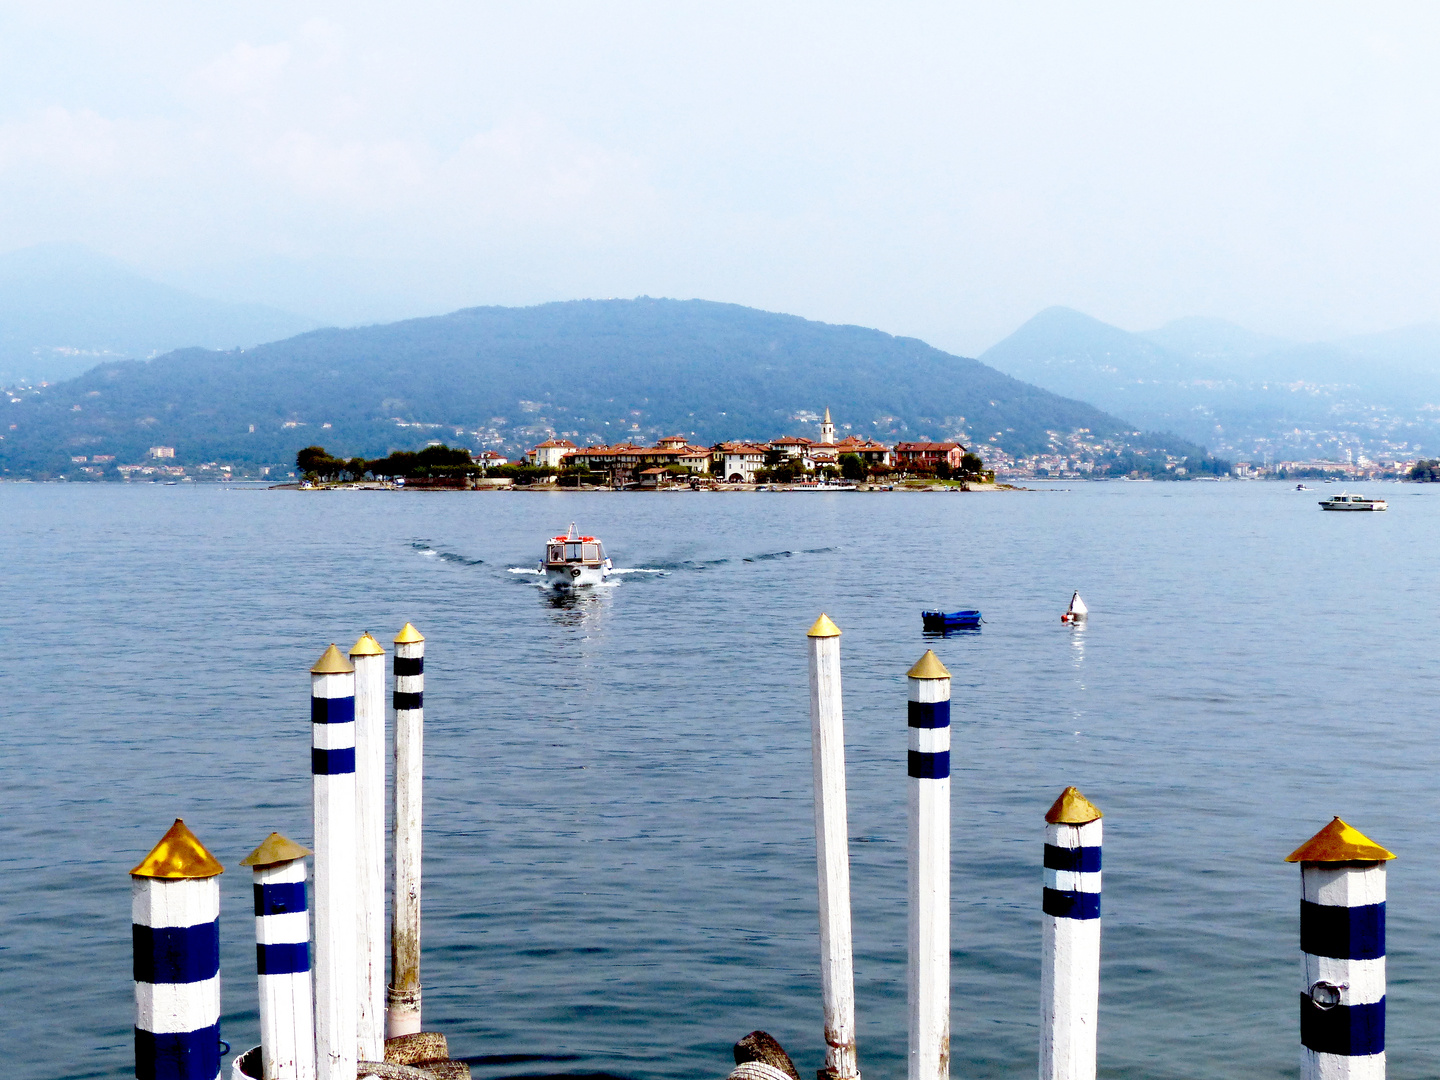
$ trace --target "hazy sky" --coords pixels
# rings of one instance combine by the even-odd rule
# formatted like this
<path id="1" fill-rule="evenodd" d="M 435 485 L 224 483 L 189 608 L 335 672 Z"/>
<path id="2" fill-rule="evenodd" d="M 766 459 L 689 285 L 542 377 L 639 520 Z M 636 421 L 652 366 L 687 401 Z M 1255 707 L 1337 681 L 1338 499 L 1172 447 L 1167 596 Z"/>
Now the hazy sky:
<path id="1" fill-rule="evenodd" d="M 723 300 L 923 337 L 942 347 L 974 355 L 1046 305 L 1066 304 L 1134 330 L 1192 313 L 1225 317 L 1267 332 L 1314 337 L 1440 319 L 1440 6 L 1429 4 L 1246 3 L 1162 4 L 527 3 L 101 3 L 0 3 L 0 251 L 47 241 L 81 242 L 169 282 L 226 298 L 261 300 L 334 321 L 380 320 L 477 304 L 645 294 Z"/>

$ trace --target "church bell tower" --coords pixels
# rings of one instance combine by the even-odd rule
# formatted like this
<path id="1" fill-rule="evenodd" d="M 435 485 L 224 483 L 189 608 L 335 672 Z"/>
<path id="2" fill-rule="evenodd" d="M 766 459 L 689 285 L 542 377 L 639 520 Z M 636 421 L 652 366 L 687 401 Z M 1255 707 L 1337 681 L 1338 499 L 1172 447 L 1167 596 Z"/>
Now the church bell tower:
<path id="1" fill-rule="evenodd" d="M 824 419 L 821 425 L 820 432 L 820 443 L 823 445 L 833 445 L 835 441 L 835 428 L 832 422 L 828 406 L 825 411 Z"/>

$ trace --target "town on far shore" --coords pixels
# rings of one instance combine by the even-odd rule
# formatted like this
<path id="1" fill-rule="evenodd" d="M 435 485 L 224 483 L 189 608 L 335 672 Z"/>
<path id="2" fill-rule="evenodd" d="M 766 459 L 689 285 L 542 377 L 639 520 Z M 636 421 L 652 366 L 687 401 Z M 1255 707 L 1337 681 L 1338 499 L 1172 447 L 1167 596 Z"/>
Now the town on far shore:
<path id="1" fill-rule="evenodd" d="M 516 460 L 493 449 L 474 451 L 435 440 L 419 451 L 395 451 L 376 459 L 334 457 L 319 445 L 300 449 L 294 466 L 220 462 L 178 463 L 175 446 L 151 446 L 144 463 L 118 465 L 113 454 L 72 455 L 72 473 L 55 479 L 173 482 L 259 480 L 286 486 L 337 486 L 488 489 L 553 487 L 619 489 L 892 488 L 992 489 L 1009 481 L 1113 479 L 1381 479 L 1440 480 L 1440 459 L 1374 461 L 1346 450 L 1343 460 L 1230 462 L 1208 457 L 1199 461 L 1166 451 L 1129 452 L 1120 440 L 1093 437 L 1084 429 L 1066 435 L 1052 431 L 1046 452 L 1014 457 L 991 442 L 974 448 L 955 440 L 884 443 L 855 434 L 839 438 L 827 407 L 816 439 L 787 435 L 767 441 L 725 441 L 708 446 L 695 444 L 682 434 L 661 438 L 652 447 L 630 442 L 584 447 L 552 433 Z"/>

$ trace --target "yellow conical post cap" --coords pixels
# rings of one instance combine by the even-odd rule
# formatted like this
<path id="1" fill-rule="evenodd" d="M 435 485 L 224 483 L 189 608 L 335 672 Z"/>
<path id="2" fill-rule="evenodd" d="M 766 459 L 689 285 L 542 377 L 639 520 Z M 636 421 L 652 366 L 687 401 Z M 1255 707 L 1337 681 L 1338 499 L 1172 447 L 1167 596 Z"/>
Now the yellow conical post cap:
<path id="1" fill-rule="evenodd" d="M 1099 819 L 1103 816 L 1101 811 L 1092 803 L 1074 786 L 1067 786 L 1045 814 L 1045 821 L 1050 824 L 1082 825 Z"/>
<path id="2" fill-rule="evenodd" d="M 932 650 L 927 650 L 917 663 L 906 673 L 909 678 L 922 679 L 947 679 L 951 677 L 949 672 L 940 661 Z"/>
<path id="3" fill-rule="evenodd" d="M 290 840 L 277 832 L 272 832 L 259 846 L 241 861 L 240 865 L 245 866 L 265 867 L 296 860 L 312 854 L 310 850 Z"/>
<path id="4" fill-rule="evenodd" d="M 182 819 L 177 818 L 172 826 L 141 863 L 130 871 L 131 876 L 158 879 L 201 879 L 213 877 L 222 873 L 224 868 L 185 825 Z"/>
<path id="5" fill-rule="evenodd" d="M 407 644 L 423 642 L 425 639 L 411 623 L 407 622 L 394 639 L 395 644 Z"/>
<path id="6" fill-rule="evenodd" d="M 823 612 L 809 630 L 807 636 L 811 638 L 822 638 L 837 637 L 841 635 L 841 631 L 835 623 Z"/>
<path id="7" fill-rule="evenodd" d="M 354 668 L 339 650 L 333 642 L 311 669 L 311 674 L 328 674 L 353 673 Z"/>
<path id="8" fill-rule="evenodd" d="M 350 657 L 384 655 L 384 649 L 370 633 L 366 631 L 357 641 L 350 651 Z"/>
<path id="9" fill-rule="evenodd" d="M 1286 857 L 1285 862 L 1320 863 L 1363 862 L 1385 861 L 1396 858 L 1393 853 L 1380 846 L 1336 816 L 1332 821 L 1300 847 Z"/>

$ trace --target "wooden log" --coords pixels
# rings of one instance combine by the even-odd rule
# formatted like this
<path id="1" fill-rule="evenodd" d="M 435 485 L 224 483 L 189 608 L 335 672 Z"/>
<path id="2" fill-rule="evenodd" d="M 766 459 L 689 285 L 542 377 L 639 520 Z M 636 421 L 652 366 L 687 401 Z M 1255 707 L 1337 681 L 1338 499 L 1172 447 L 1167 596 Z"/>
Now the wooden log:
<path id="1" fill-rule="evenodd" d="M 135 1000 L 135 1076 L 140 1080 L 218 1080 L 221 1068 L 219 947 L 220 865 L 179 818 L 142 862 L 132 869 L 132 929 Z"/>
<path id="2" fill-rule="evenodd" d="M 823 613 L 808 632 L 811 726 L 822 989 L 826 1058 L 820 1077 L 859 1078 L 856 1038 L 843 708 L 838 627 Z"/>
<path id="3" fill-rule="evenodd" d="M 312 785 L 315 853 L 315 944 L 314 973 L 316 1049 L 316 1074 L 319 1080 L 355 1080 L 357 1056 L 356 948 L 355 737 L 355 687 L 353 667 L 333 643 L 312 669 Z"/>
<path id="4" fill-rule="evenodd" d="M 908 844 L 908 935 L 909 951 L 908 1006 L 909 1019 L 908 1080 L 947 1080 L 949 1073 L 950 916 L 950 674 L 929 649 L 908 673 L 909 783 Z"/>
<path id="5" fill-rule="evenodd" d="M 240 863 L 253 868 L 261 1048 L 261 1076 L 266 1080 L 314 1080 L 316 1068 L 311 969 L 309 952 L 310 930 L 306 888 L 307 873 L 304 858 L 312 852 L 274 832 Z"/>
<path id="6" fill-rule="evenodd" d="M 1396 857 L 1338 817 L 1288 857 L 1287 861 L 1301 863 L 1302 893 L 1300 931 L 1304 981 L 1300 1001 L 1301 1080 L 1384 1080 L 1386 1072 L 1385 1035 L 1386 972 L 1385 953 L 1386 862 Z"/>
<path id="7" fill-rule="evenodd" d="M 385 835 L 386 753 L 385 652 L 378 642 L 367 632 L 352 647 L 349 658 L 355 669 L 356 709 L 355 734 L 356 746 L 357 942 L 357 1037 L 359 1058 L 372 1061 L 383 1059 L 385 1035 L 385 971 L 386 839 Z"/>
<path id="8" fill-rule="evenodd" d="M 1094 1080 L 1096 1073 L 1096 1047 L 1099 989 L 1102 813 L 1074 787 L 1067 787 L 1047 812 L 1043 862 L 1040 1080 Z"/>
<path id="9" fill-rule="evenodd" d="M 387 992 L 387 1034 L 391 1037 L 415 1033 L 421 1030 L 421 988 L 420 975 L 423 770 L 423 675 L 424 637 L 408 622 L 395 639 L 394 683 L 395 743 L 393 836 L 394 840 L 394 880 L 391 945 L 391 980 Z"/>

